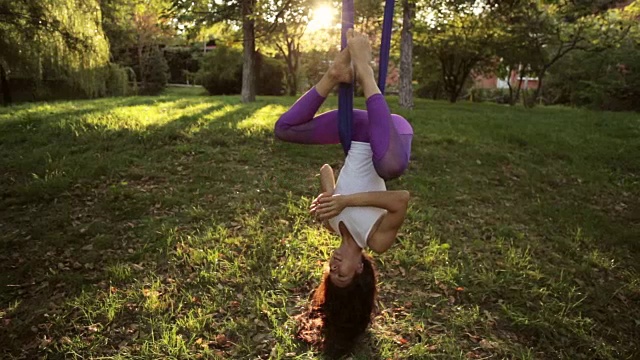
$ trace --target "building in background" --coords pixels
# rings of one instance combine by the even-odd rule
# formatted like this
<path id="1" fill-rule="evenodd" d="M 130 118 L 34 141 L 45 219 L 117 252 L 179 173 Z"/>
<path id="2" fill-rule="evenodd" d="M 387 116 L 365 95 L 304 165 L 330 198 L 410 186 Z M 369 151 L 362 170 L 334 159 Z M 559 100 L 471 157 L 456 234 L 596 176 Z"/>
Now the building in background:
<path id="1" fill-rule="evenodd" d="M 532 89 L 537 89 L 539 82 L 537 77 L 524 77 L 519 80 L 519 71 L 515 69 L 510 71 L 509 77 L 500 78 L 496 75 L 478 75 L 474 81 L 474 87 L 480 89 L 509 89 L 508 81 L 514 89 L 518 87 L 518 82 L 522 80 L 521 89 L 523 90 Z"/>

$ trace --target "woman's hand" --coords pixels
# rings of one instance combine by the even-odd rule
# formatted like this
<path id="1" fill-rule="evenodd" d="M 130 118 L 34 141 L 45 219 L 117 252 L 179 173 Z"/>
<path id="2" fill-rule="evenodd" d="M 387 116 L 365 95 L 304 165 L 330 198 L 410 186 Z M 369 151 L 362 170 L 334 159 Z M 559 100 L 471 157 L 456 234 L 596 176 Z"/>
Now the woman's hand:
<path id="1" fill-rule="evenodd" d="M 347 206 L 346 197 L 341 195 L 331 195 L 328 193 L 322 193 L 313 201 L 310 210 L 311 214 L 315 215 L 318 220 L 323 221 L 330 219 L 340 214 L 345 207 Z"/>

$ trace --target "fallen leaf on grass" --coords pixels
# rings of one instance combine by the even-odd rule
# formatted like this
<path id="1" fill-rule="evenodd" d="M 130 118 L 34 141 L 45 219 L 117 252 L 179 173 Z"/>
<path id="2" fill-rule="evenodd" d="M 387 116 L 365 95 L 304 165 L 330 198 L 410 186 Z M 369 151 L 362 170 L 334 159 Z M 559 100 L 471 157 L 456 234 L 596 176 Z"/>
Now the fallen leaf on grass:
<path id="1" fill-rule="evenodd" d="M 403 345 L 407 344 L 409 341 L 403 337 L 401 336 L 397 336 L 395 339 L 395 340 L 398 344 Z"/>
<path id="2" fill-rule="evenodd" d="M 87 327 L 87 330 L 89 330 L 89 332 L 97 332 L 99 330 L 97 326 L 98 325 L 91 325 Z"/>
<path id="3" fill-rule="evenodd" d="M 226 335 L 222 334 L 220 334 L 216 336 L 215 341 L 218 346 L 226 346 L 228 341 L 227 340 Z"/>
<path id="4" fill-rule="evenodd" d="M 160 295 L 159 294 L 159 292 L 154 290 L 147 289 L 143 289 L 142 292 L 145 297 L 156 296 Z"/>
<path id="5" fill-rule="evenodd" d="M 410 309 L 413 305 L 414 304 L 410 301 L 406 301 L 408 302 L 405 302 L 404 307 L 408 309 Z"/>
<path id="6" fill-rule="evenodd" d="M 479 344 L 483 349 L 493 349 L 495 348 L 495 344 L 492 342 L 485 339 L 484 339 L 480 341 Z"/>
<path id="7" fill-rule="evenodd" d="M 40 347 L 46 347 L 52 342 L 52 338 L 46 336 L 41 340 L 40 345 Z"/>
<path id="8" fill-rule="evenodd" d="M 469 337 L 474 343 L 478 343 L 479 342 L 481 338 L 479 336 L 470 334 L 471 333 L 465 333 L 465 335 L 469 336 Z"/>

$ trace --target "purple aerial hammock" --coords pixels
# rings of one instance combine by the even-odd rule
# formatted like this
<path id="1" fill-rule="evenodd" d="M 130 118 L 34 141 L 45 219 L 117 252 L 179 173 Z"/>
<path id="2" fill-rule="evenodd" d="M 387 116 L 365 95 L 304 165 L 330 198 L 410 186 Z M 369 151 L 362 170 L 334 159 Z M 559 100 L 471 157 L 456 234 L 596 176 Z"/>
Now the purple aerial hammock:
<path id="1" fill-rule="evenodd" d="M 350 148 L 353 130 L 353 95 L 354 91 L 353 84 L 341 84 L 339 92 L 338 114 L 339 118 L 338 124 L 340 139 L 345 154 L 347 154 Z M 381 42 L 379 66 L 378 79 L 378 87 L 384 96 L 388 68 L 391 34 L 393 19 L 395 0 L 386 0 L 384 12 L 383 26 Z M 343 50 L 347 45 L 347 30 L 353 29 L 355 19 L 354 0 L 343 0 L 341 31 L 341 44 Z"/>

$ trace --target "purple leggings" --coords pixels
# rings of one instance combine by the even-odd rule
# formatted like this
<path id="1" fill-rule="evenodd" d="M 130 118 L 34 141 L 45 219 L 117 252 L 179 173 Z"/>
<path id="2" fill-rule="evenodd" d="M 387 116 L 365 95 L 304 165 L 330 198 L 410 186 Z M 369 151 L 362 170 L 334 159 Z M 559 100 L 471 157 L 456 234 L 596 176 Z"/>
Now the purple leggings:
<path id="1" fill-rule="evenodd" d="M 367 111 L 353 109 L 353 129 L 352 140 L 369 143 L 373 153 L 373 163 L 377 172 L 383 179 L 388 180 L 398 177 L 406 170 L 409 161 L 413 134 L 413 129 L 406 119 L 398 115 L 392 115 L 384 98 L 380 93 L 368 98 L 366 102 Z M 340 144 L 338 128 L 338 111 L 334 110 L 321 114 L 313 118 L 325 99 L 318 93 L 314 87 L 305 94 L 285 113 L 278 120 L 275 125 L 275 134 L 278 139 L 289 142 L 305 144 Z"/>

